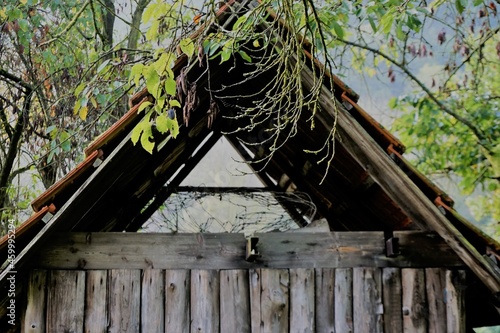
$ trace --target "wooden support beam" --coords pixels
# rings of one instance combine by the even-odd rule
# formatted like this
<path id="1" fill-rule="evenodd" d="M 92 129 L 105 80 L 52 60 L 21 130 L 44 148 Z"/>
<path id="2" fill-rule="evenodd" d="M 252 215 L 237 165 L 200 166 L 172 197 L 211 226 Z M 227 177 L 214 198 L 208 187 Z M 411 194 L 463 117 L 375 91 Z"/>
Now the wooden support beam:
<path id="1" fill-rule="evenodd" d="M 333 124 L 332 117 L 337 117 L 337 131 L 344 145 L 366 170 L 368 170 L 373 179 L 380 185 L 393 201 L 397 203 L 413 221 L 425 229 L 429 228 L 437 232 L 449 245 L 482 282 L 497 296 L 500 292 L 500 276 L 481 255 L 422 192 L 389 157 L 352 116 L 343 108 L 339 102 L 334 100 L 330 91 L 323 85 L 319 101 L 323 111 L 317 113 L 318 120 L 331 128 Z M 309 69 L 304 68 L 301 75 L 306 89 L 311 89 L 318 80 Z M 328 113 L 326 118 L 324 112 Z"/>
<path id="2" fill-rule="evenodd" d="M 363 266 L 374 267 L 463 267 L 463 263 L 435 233 L 409 231 L 394 233 L 400 239 L 401 255 L 394 258 L 385 257 L 383 232 L 330 232 L 292 233 L 294 232 L 255 234 L 259 237 L 258 250 L 261 256 L 254 262 L 245 261 L 245 252 L 246 240 L 243 234 L 188 234 L 104 233 L 58 233 L 54 235 L 52 241 L 44 247 L 32 261 L 32 267 L 55 269 L 143 269 L 147 268 L 164 269 L 243 269 L 264 267 L 281 268 L 300 268 L 321 267 L 330 268 Z"/>

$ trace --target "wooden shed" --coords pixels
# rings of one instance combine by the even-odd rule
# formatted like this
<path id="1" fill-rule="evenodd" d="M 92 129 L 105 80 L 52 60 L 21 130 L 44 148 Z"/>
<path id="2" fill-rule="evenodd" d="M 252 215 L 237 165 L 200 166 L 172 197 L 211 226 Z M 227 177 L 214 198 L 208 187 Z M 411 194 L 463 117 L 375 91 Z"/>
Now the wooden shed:
<path id="1" fill-rule="evenodd" d="M 357 103 L 358 96 L 334 75 L 324 84 L 320 95 L 321 111 L 315 114 L 316 126 L 312 132 L 305 113 L 298 124 L 296 135 L 288 139 L 266 164 L 249 163 L 267 190 L 273 193 L 299 191 L 307 194 L 317 210 L 312 220 L 327 223 L 311 222 L 298 207 L 283 201 L 283 207 L 302 229 L 292 232 L 268 232 L 247 237 L 239 233 L 152 233 L 136 232 L 165 201 L 220 138 L 224 136 L 247 162 L 258 161 L 268 148 L 262 139 L 271 123 L 264 123 L 250 131 L 230 131 L 245 126 L 244 119 L 223 116 L 238 112 L 228 103 L 219 103 L 220 115 L 214 119 L 208 112 L 211 100 L 207 90 L 230 89 L 233 97 L 270 83 L 278 73 L 268 72 L 243 84 L 234 85 L 245 73 L 241 59 L 231 63 L 211 63 L 210 78 L 204 68 L 193 66 L 187 74 L 188 82 L 197 81 L 198 106 L 192 111 L 189 126 L 182 125 L 177 139 L 158 135 L 157 147 L 152 155 L 130 141 L 131 131 L 144 115 L 136 110 L 151 97 L 145 89 L 130 99 L 130 111 L 85 150 L 85 160 L 32 203 L 34 215 L 0 241 L 0 254 L 3 265 L 0 277 L 0 331 L 5 332 L 420 332 L 471 332 L 474 327 L 500 324 L 499 305 L 500 275 L 496 262 L 500 245 L 462 217 L 453 208 L 453 201 L 403 158 L 404 146 L 366 113 Z M 326 175 L 317 155 L 304 152 L 304 147 L 325 143 L 337 122 L 336 152 Z M 320 64 L 309 55 L 306 44 L 304 51 L 308 59 L 300 75 L 305 89 L 311 86 Z M 173 70 L 178 75 L 188 62 L 187 56 L 179 56 Z M 219 10 L 231 21 L 239 14 L 226 5 Z"/>

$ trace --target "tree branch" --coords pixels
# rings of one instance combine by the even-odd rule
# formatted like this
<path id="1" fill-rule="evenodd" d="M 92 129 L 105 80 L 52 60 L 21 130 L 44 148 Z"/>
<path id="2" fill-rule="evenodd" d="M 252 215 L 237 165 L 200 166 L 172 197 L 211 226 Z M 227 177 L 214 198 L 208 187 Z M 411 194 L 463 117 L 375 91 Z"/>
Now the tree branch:
<path id="1" fill-rule="evenodd" d="M 342 43 L 369 51 L 384 58 L 397 67 L 401 70 L 424 91 L 428 96 L 441 110 L 454 118 L 462 123 L 471 130 L 478 140 L 479 144 L 489 151 L 488 147 L 484 147 L 484 143 L 487 139 L 482 133 L 472 122 L 465 118 L 460 115 L 449 108 L 432 93 L 428 87 L 421 81 L 403 64 L 395 60 L 389 56 L 377 49 L 371 47 L 346 40 L 338 38 L 338 41 L 342 42 Z"/>

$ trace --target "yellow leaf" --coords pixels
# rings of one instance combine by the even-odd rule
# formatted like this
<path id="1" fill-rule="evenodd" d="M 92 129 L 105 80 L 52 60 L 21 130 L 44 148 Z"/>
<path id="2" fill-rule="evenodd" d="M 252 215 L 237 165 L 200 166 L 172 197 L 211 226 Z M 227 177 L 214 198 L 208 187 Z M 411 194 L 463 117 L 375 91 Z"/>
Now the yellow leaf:
<path id="1" fill-rule="evenodd" d="M 89 107 L 85 106 L 80 109 L 79 114 L 80 118 L 84 121 L 86 120 L 88 112 L 88 108 Z"/>
<path id="2" fill-rule="evenodd" d="M 24 5 L 27 3 L 27 0 L 20 0 L 20 3 Z"/>

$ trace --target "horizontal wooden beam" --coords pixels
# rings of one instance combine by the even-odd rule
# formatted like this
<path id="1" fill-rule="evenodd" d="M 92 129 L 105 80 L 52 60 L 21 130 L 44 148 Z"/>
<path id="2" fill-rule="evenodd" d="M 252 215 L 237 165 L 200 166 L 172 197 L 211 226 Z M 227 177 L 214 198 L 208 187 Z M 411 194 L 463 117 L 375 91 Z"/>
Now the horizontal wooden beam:
<path id="1" fill-rule="evenodd" d="M 141 269 L 146 268 L 169 269 L 239 269 L 264 267 L 275 268 L 298 268 L 321 267 L 327 268 L 364 267 L 464 267 L 463 262 L 436 233 L 417 231 L 394 232 L 399 239 L 401 255 L 394 258 L 385 257 L 385 244 L 383 232 L 326 232 L 296 233 L 292 232 L 256 234 L 259 239 L 257 246 L 260 257 L 254 262 L 245 261 L 246 241 L 243 234 L 188 234 L 104 233 L 56 233 L 51 242 L 42 249 L 31 262 L 31 267 L 49 269 Z"/>

